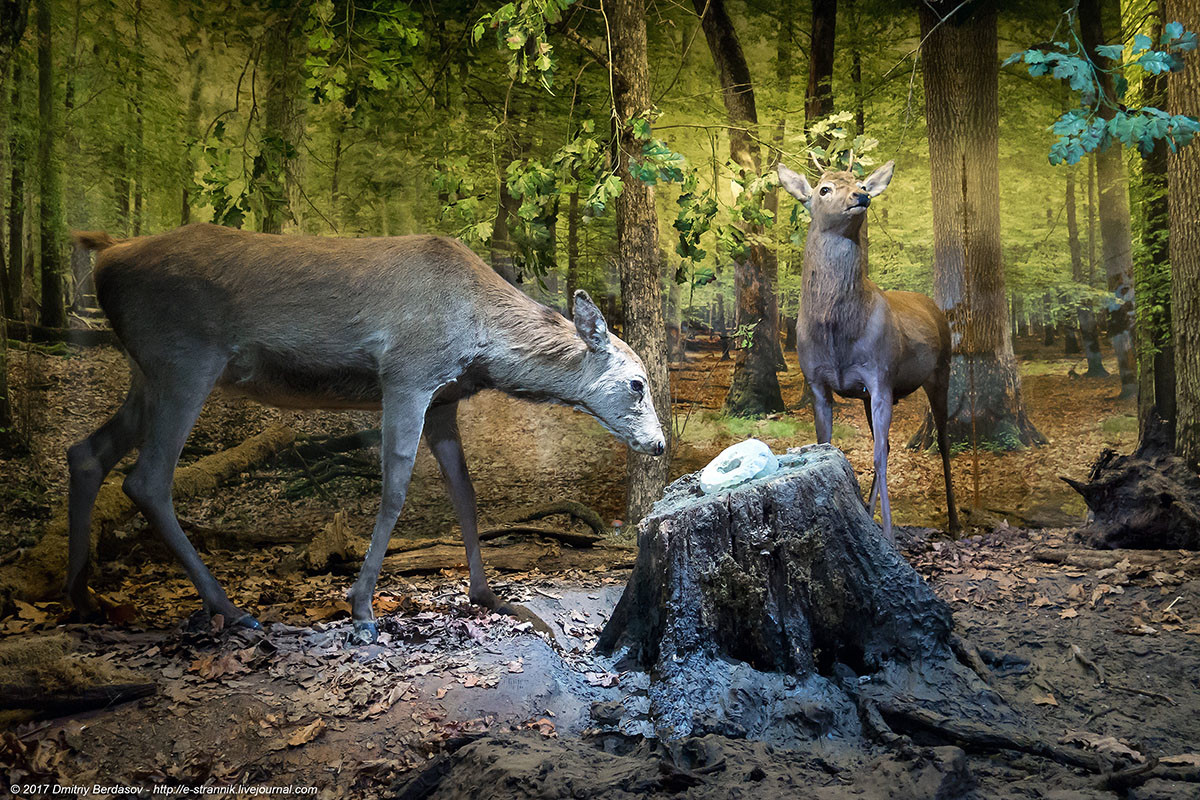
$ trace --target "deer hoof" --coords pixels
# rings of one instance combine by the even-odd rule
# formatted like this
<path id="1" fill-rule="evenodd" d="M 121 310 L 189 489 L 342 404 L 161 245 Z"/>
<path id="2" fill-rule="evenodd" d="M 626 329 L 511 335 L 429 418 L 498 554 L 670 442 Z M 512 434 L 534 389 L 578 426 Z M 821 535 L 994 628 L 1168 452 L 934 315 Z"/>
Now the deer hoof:
<path id="1" fill-rule="evenodd" d="M 347 637 L 346 646 L 360 646 L 373 644 L 377 641 L 378 635 L 378 629 L 376 623 L 372 620 L 365 621 L 354 621 L 353 628 Z"/>
<path id="2" fill-rule="evenodd" d="M 262 625 L 254 616 L 246 612 L 232 623 L 233 626 L 245 628 L 253 630 L 262 630 Z"/>

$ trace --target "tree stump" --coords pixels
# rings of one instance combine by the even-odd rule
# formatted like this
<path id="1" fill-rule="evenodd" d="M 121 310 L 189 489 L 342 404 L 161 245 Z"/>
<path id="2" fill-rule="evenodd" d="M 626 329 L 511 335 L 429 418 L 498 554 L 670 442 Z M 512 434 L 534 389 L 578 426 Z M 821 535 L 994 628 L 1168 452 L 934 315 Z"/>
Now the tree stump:
<path id="1" fill-rule="evenodd" d="M 1088 481 L 1084 483 L 1063 477 L 1064 481 L 1081 494 L 1092 513 L 1090 523 L 1079 531 L 1089 546 L 1097 548 L 1176 549 L 1200 550 L 1200 478 L 1175 452 L 1172 432 L 1155 411 L 1145 417 L 1136 450 L 1131 455 L 1120 455 L 1110 449 L 1105 449 L 1092 467 Z"/>
<path id="2" fill-rule="evenodd" d="M 639 527 L 639 553 L 629 583 L 600 639 L 597 649 L 610 654 L 623 645 L 628 659 L 649 672 L 648 707 L 641 716 L 655 734 L 670 737 L 711 732 L 784 743 L 825 738 L 889 735 L 887 720 L 905 717 L 903 709 L 922 710 L 988 724 L 1012 721 L 1011 711 L 955 653 L 975 653 L 956 640 L 950 610 L 885 538 L 865 508 L 851 466 L 840 451 L 826 444 L 790 450 L 775 473 L 714 495 L 703 495 L 696 474 L 675 480 Z"/>

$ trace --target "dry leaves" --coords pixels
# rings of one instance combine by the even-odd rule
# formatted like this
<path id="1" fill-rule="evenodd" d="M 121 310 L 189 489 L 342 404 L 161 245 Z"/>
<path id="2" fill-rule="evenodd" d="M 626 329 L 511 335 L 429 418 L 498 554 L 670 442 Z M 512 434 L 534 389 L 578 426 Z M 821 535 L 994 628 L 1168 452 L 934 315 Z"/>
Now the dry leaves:
<path id="1" fill-rule="evenodd" d="M 310 723 L 301 727 L 296 729 L 288 739 L 288 745 L 291 747 L 298 747 L 310 742 L 319 736 L 326 728 L 326 723 L 322 718 L 318 717 Z"/>

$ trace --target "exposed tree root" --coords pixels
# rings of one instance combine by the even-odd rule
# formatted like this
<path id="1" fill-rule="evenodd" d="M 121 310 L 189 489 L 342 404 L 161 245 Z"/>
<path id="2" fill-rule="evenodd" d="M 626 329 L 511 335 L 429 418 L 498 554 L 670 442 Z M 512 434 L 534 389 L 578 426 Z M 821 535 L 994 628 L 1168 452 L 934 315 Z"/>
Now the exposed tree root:
<path id="1" fill-rule="evenodd" d="M 68 529 L 68 510 L 65 497 L 38 542 L 12 563 L 0 568 L 0 585 L 7 595 L 0 597 L 0 612 L 7 608 L 12 597 L 31 602 L 49 598 L 61 593 L 66 570 Z M 231 477 L 264 460 L 292 442 L 295 437 L 294 431 L 285 425 L 275 425 L 230 449 L 214 454 L 176 471 L 173 492 L 176 500 L 211 492 Z M 93 550 L 100 536 L 132 518 L 137 509 L 121 488 L 122 478 L 114 475 L 101 486 L 93 511 L 92 528 Z"/>
<path id="2" fill-rule="evenodd" d="M 1111 773 L 1099 782 L 1099 788 L 1121 792 L 1140 786 L 1153 779 L 1183 782 L 1200 783 L 1200 766 L 1194 765 L 1182 766 L 1166 765 L 1151 757 L 1144 763 Z"/>
<path id="3" fill-rule="evenodd" d="M 1039 738 L 1017 731 L 1006 732 L 963 719 L 952 719 L 929 710 L 896 702 L 880 701 L 877 708 L 891 730 L 929 734 L 953 743 L 968 751 L 991 752 L 1006 750 L 1027 753 L 1043 757 L 1068 766 L 1081 768 L 1100 775 L 1108 770 L 1108 763 L 1098 755 L 1056 745 Z"/>
<path id="4" fill-rule="evenodd" d="M 512 523 L 527 522 L 536 520 L 555 515 L 564 514 L 576 519 L 590 527 L 597 536 L 605 536 L 608 532 L 608 527 L 598 513 L 586 505 L 573 501 L 560 501 L 537 509 L 527 510 L 508 517 L 507 521 Z"/>
<path id="5" fill-rule="evenodd" d="M 1097 551 L 1074 548 L 1036 548 L 1029 553 L 1033 559 L 1046 563 L 1051 563 L 1091 570 L 1112 568 L 1123 562 L 1127 562 L 1132 568 L 1151 569 L 1160 567 L 1164 562 L 1172 561 L 1172 568 L 1178 568 L 1182 562 L 1191 562 L 1200 565 L 1200 557 L 1186 556 L 1175 550 L 1115 550 Z"/>

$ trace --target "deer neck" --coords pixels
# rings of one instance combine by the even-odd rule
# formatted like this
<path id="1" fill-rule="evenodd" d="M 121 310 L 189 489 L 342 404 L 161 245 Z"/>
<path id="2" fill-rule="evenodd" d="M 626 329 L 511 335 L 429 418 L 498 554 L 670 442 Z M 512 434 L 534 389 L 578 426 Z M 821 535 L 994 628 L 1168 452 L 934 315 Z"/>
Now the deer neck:
<path id="1" fill-rule="evenodd" d="M 486 374 L 489 386 L 511 395 L 541 402 L 560 402 L 575 406 L 586 393 L 587 376 L 583 367 L 587 349 L 576 333 L 574 327 L 557 313 L 538 306 L 536 313 L 530 314 L 528 309 L 513 309 L 501 325 L 494 325 L 480 362 Z"/>
<path id="2" fill-rule="evenodd" d="M 821 319 L 852 316 L 866 307 L 870 299 L 872 286 L 867 276 L 866 258 L 860 242 L 860 227 L 856 225 L 853 230 L 845 231 L 816 228 L 810 229 L 805 249 L 802 279 L 802 311 L 808 319 Z"/>

